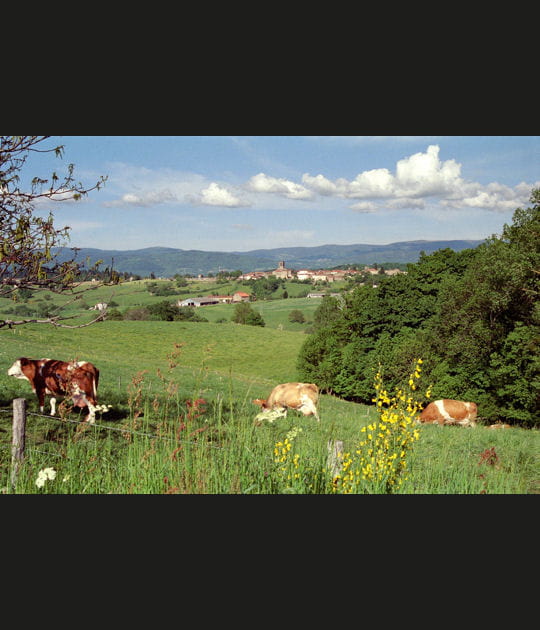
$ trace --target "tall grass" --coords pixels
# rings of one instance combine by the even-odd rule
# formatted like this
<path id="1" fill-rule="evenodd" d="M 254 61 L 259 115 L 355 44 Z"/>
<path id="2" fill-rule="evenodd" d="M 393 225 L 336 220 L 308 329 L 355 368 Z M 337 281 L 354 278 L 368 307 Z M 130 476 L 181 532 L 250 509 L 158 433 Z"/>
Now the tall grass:
<path id="1" fill-rule="evenodd" d="M 296 379 L 295 362 L 303 334 L 254 327 L 176 322 L 105 322 L 91 328 L 68 331 L 28 326 L 0 336 L 0 388 L 3 411 L 0 415 L 0 490 L 7 493 L 134 494 L 236 494 L 332 493 L 332 478 L 327 468 L 328 441 L 341 440 L 348 452 L 366 435 L 362 430 L 378 419 L 377 406 L 363 406 L 323 394 L 320 403 L 320 424 L 293 411 L 272 423 L 255 424 L 257 409 L 250 399 L 267 395 L 274 384 Z M 419 438 L 407 458 L 408 478 L 394 491 L 406 494 L 538 493 L 539 431 L 515 428 L 496 431 L 483 428 L 419 426 Z M 38 407 L 27 383 L 7 377 L 6 370 L 17 356 L 72 358 L 89 358 L 101 368 L 100 402 L 114 404 L 110 412 L 99 415 L 95 426 L 78 423 L 80 416 L 73 412 L 64 420 L 34 414 Z M 29 400 L 26 455 L 15 489 L 10 488 L 11 399 L 21 396 Z M 37 487 L 39 471 L 52 467 L 57 475 Z M 292 444 L 282 462 L 285 440 Z"/>
<path id="2" fill-rule="evenodd" d="M 120 422 L 108 422 L 104 413 L 95 426 L 32 415 L 27 419 L 30 426 L 26 456 L 14 493 L 93 494 L 286 494 L 333 493 L 332 476 L 327 468 L 327 445 L 330 440 L 342 439 L 346 450 L 352 448 L 362 435 L 361 429 L 374 420 L 373 409 L 356 405 L 344 410 L 331 399 L 322 399 L 320 423 L 292 412 L 275 422 L 259 425 L 254 422 L 255 411 L 247 405 L 231 406 L 224 396 L 209 404 L 205 399 L 192 397 L 184 399 L 171 387 L 164 397 L 135 393 L 144 391 L 144 381 L 134 380 L 129 414 Z M 474 428 L 421 426 L 419 439 L 409 460 L 409 476 L 395 492 L 407 494 L 538 493 L 537 480 L 538 462 L 534 455 L 538 445 L 538 433 L 519 429 L 491 431 L 482 427 Z M 0 486 L 3 492 L 9 492 L 10 448 L 0 450 Z M 40 487 L 35 484 L 43 468 L 53 468 L 57 475 Z M 285 461 L 280 457 L 288 436 L 292 446 Z"/>

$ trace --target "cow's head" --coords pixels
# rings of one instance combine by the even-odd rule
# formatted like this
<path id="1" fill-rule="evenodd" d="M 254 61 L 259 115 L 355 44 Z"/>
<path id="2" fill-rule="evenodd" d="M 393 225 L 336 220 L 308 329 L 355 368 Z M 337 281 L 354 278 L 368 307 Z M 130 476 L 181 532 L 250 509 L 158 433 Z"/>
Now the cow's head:
<path id="1" fill-rule="evenodd" d="M 24 358 L 18 358 L 12 365 L 8 370 L 7 373 L 9 375 L 19 379 L 28 379 L 24 372 L 24 368 L 30 363 L 28 359 Z"/>

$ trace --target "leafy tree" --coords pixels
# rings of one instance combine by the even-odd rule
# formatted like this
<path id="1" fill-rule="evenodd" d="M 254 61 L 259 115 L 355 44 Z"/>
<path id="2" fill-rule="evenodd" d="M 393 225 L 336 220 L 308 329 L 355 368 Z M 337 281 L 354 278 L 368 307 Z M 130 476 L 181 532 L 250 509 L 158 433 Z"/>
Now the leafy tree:
<path id="1" fill-rule="evenodd" d="M 301 310 L 297 309 L 295 309 L 289 312 L 288 318 L 291 323 L 304 323 L 305 319 L 304 315 Z"/>
<path id="2" fill-rule="evenodd" d="M 384 365 L 385 381 L 392 387 L 398 385 L 408 373 L 414 348 L 418 347 L 419 336 L 434 314 L 439 292 L 446 278 L 463 272 L 471 255 L 462 252 L 456 253 L 449 249 L 439 251 L 429 256 L 423 255 L 415 265 L 409 265 L 407 274 L 381 278 L 378 289 L 368 285 L 358 287 L 345 297 L 344 304 L 333 298 L 326 297 L 314 315 L 314 334 L 305 342 L 298 359 L 297 368 L 302 378 L 325 379 L 320 382 L 315 380 L 320 386 L 348 399 L 370 403 L 372 395 L 373 379 L 379 364 Z"/>
<path id="3" fill-rule="evenodd" d="M 476 257 L 461 279 L 445 286 L 428 339 L 428 346 L 434 356 L 444 359 L 432 370 L 431 376 L 435 383 L 434 396 L 444 384 L 446 396 L 461 397 L 476 400 L 483 416 L 504 418 L 510 421 L 530 422 L 534 417 L 538 423 L 538 401 L 540 397 L 537 352 L 540 329 L 538 298 L 540 259 L 540 192 L 536 188 L 531 195 L 532 208 L 515 210 L 512 225 L 505 225 L 501 237 L 493 237 L 477 249 Z"/>
<path id="4" fill-rule="evenodd" d="M 248 281 L 248 284 L 251 288 L 251 295 L 256 299 L 261 300 L 270 298 L 273 293 L 281 286 L 283 286 L 282 280 L 277 278 L 274 276 L 270 276 L 270 277 L 253 280 Z"/>
<path id="5" fill-rule="evenodd" d="M 146 307 L 149 313 L 154 316 L 161 320 L 166 321 L 173 321 L 178 313 L 178 307 L 174 304 L 167 301 L 160 301 L 160 302 L 149 305 Z"/>
<path id="6" fill-rule="evenodd" d="M 317 309 L 314 314 L 313 326 L 315 331 L 330 326 L 335 321 L 339 320 L 342 314 L 339 301 L 333 297 L 326 297 L 322 299 L 322 303 Z"/>
<path id="7" fill-rule="evenodd" d="M 60 203 L 79 200 L 93 190 L 99 190 L 106 180 L 104 176 L 94 185 L 88 188 L 74 179 L 74 165 L 69 163 L 66 176 L 60 177 L 55 171 L 47 179 L 35 176 L 29 183 L 22 180 L 22 171 L 29 157 L 49 152 L 58 158 L 63 156 L 64 146 L 50 147 L 47 142 L 49 136 L 0 136 L 0 296 L 15 298 L 20 291 L 49 289 L 52 293 L 69 294 L 75 299 L 83 290 L 80 281 L 85 278 L 84 264 L 75 261 L 75 257 L 60 263 L 58 248 L 68 244 L 70 227 L 55 227 L 52 211 L 45 219 L 36 211 L 35 204 L 44 200 Z M 0 320 L 0 328 L 25 324 L 29 321 L 40 323 L 50 323 L 56 326 L 67 326 L 59 322 L 68 318 L 57 314 L 43 319 Z M 92 274 L 95 267 L 85 271 Z M 101 315 L 93 321 L 101 319 Z"/>
<path id="8" fill-rule="evenodd" d="M 370 403 L 373 377 L 380 363 L 385 375 L 385 383 L 391 388 L 403 381 L 413 359 L 424 358 L 424 378 L 433 385 L 432 396 L 477 401 L 480 416 L 485 419 L 500 419 L 532 425 L 540 424 L 540 361 L 537 356 L 540 339 L 540 308 L 538 303 L 540 272 L 540 188 L 531 193 L 532 207 L 515 210 L 512 225 L 505 225 L 500 237 L 494 236 L 475 249 L 454 252 L 448 249 L 421 256 L 417 263 L 408 265 L 408 274 L 381 279 L 379 288 L 359 287 L 347 296 L 341 309 L 324 300 L 316 312 L 314 332 L 304 343 L 299 354 L 297 367 L 302 379 L 310 378 L 321 387 L 349 399 Z"/>
<path id="9" fill-rule="evenodd" d="M 252 308 L 250 304 L 246 302 L 241 302 L 235 305 L 235 309 L 230 321 L 237 323 L 251 325 L 265 326 L 265 322 L 259 312 Z"/>

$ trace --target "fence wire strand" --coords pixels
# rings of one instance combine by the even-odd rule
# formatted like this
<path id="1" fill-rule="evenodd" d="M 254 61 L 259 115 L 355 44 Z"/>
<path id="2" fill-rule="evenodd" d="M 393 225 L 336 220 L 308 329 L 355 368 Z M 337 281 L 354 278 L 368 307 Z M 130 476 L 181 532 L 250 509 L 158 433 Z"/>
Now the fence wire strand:
<path id="1" fill-rule="evenodd" d="M 115 431 L 166 441 L 169 441 L 181 444 L 188 444 L 207 447 L 222 450 L 223 447 L 207 443 L 187 440 L 183 440 L 170 436 L 162 436 L 124 428 L 125 427 L 116 427 L 95 423 L 90 424 L 82 421 L 58 417 L 60 416 L 45 415 L 34 412 L 27 411 L 25 415 L 49 420 L 53 420 L 62 423 L 66 422 L 82 426 L 95 427 L 106 430 Z M 0 413 L 13 413 L 12 408 L 1 408 Z M 7 445 L 10 449 L 12 445 Z"/>

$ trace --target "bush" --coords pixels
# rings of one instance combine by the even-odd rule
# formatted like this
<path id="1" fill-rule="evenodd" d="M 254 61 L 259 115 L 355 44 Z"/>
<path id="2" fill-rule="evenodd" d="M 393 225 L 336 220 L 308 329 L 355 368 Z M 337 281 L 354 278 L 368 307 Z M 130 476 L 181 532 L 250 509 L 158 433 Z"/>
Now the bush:
<path id="1" fill-rule="evenodd" d="M 243 302 L 236 305 L 234 312 L 231 318 L 231 321 L 241 324 L 252 325 L 265 326 L 265 322 L 259 312 L 252 308 L 250 304 L 245 302 Z"/>
<path id="2" fill-rule="evenodd" d="M 128 309 L 124 314 L 124 319 L 132 321 L 139 321 L 146 320 L 150 319 L 150 314 L 147 308 L 143 307 L 137 307 L 139 308 Z"/>
<path id="3" fill-rule="evenodd" d="M 303 312 L 298 309 L 294 309 L 289 313 L 288 318 L 291 323 L 303 323 L 305 322 L 305 318 Z"/>

